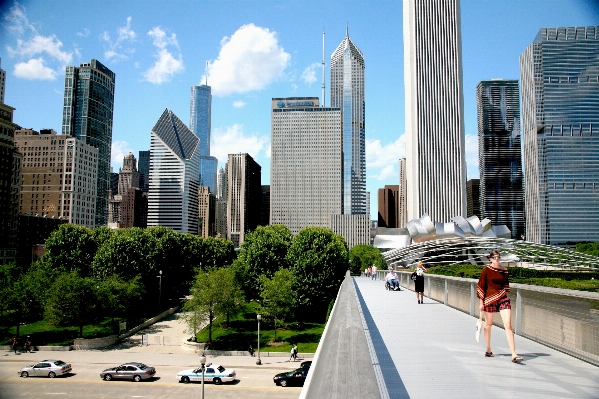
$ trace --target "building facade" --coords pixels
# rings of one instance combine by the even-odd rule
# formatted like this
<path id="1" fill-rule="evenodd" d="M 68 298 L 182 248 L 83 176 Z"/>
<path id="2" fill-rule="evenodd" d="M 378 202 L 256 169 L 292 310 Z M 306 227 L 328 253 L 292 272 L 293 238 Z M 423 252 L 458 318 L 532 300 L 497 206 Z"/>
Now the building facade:
<path id="1" fill-rule="evenodd" d="M 523 156 L 524 166 L 526 225 L 526 240 L 538 243 L 563 246 L 578 242 L 599 241 L 599 88 L 597 59 L 599 55 L 599 25 L 586 27 L 542 28 L 520 58 Z"/>
<path id="2" fill-rule="evenodd" d="M 97 186 L 97 197 L 95 226 L 105 226 L 108 221 L 108 205 L 113 119 L 115 79 L 115 73 L 94 58 L 88 63 L 81 63 L 79 67 L 66 66 L 62 129 L 62 134 L 74 137 L 98 149 Z"/>
<path id="3" fill-rule="evenodd" d="M 398 211 L 398 228 L 406 228 L 408 220 L 407 217 L 407 191 L 406 162 L 406 158 L 399 158 L 399 188 Z"/>
<path id="4" fill-rule="evenodd" d="M 225 167 L 221 167 L 218 173 L 215 212 L 216 237 L 227 238 L 227 173 L 226 171 L 228 167 L 226 164 Z"/>
<path id="5" fill-rule="evenodd" d="M 123 159 L 123 167 L 119 169 L 116 193 L 111 190 L 109 201 L 109 215 L 108 226 L 111 228 L 125 228 L 136 227 L 145 228 L 147 224 L 147 194 L 143 193 L 140 187 L 141 175 L 137 169 L 137 160 L 130 151 Z"/>
<path id="6" fill-rule="evenodd" d="M 4 104 L 5 93 L 6 77 L 6 71 L 4 70 L 0 67 L 0 103 Z M 0 60 L 0 66 L 1 64 L 1 58 Z"/>
<path id="7" fill-rule="evenodd" d="M 199 138 L 171 111 L 166 108 L 151 131 L 150 163 L 147 225 L 168 227 L 178 232 L 185 233 L 198 234 L 199 213 L 198 209 L 199 167 Z"/>
<path id="8" fill-rule="evenodd" d="M 38 132 L 32 129 L 20 129 L 15 131 L 15 144 L 23 156 L 23 165 L 21 173 L 21 194 L 19 204 L 19 214 L 60 218 L 64 219 L 71 223 L 91 228 L 95 227 L 95 214 L 97 202 L 96 194 L 97 184 L 97 166 L 99 162 L 99 149 L 67 135 L 60 135 L 50 129 L 45 129 Z"/>
<path id="9" fill-rule="evenodd" d="M 211 194 L 209 187 L 199 186 L 199 193 L 198 207 L 199 211 L 199 236 L 206 238 L 215 236 L 215 210 L 216 198 L 213 192 Z"/>
<path id="10" fill-rule="evenodd" d="M 261 211 L 260 226 L 266 226 L 270 225 L 270 185 L 262 185 L 261 188 L 262 195 L 261 200 Z"/>
<path id="11" fill-rule="evenodd" d="M 407 211 L 408 220 L 419 219 L 425 212 L 436 222 L 449 222 L 453 216 L 466 214 L 466 173 L 465 164 L 461 44 L 460 19 L 460 0 L 435 1 L 421 0 L 404 0 L 403 5 L 405 108 L 406 129 Z"/>
<path id="12" fill-rule="evenodd" d="M 319 107 L 318 98 L 312 97 L 294 97 L 292 98 L 273 98 L 271 110 L 271 209 L 270 223 L 275 224 L 285 224 L 294 235 L 307 226 L 330 227 L 331 215 L 341 215 L 343 211 L 343 189 L 342 185 L 343 161 L 343 154 L 341 126 L 341 108 Z"/>
<path id="13" fill-rule="evenodd" d="M 331 107 L 341 109 L 342 120 L 343 154 L 343 214 L 366 214 L 366 173 L 365 150 L 365 69 L 364 56 L 350 38 L 346 29 L 346 36 L 331 56 L 330 67 Z"/>
<path id="14" fill-rule="evenodd" d="M 15 201 L 15 196 L 20 196 L 20 180 L 19 175 L 22 162 L 22 157 L 15 146 L 14 137 L 14 133 L 17 125 L 13 123 L 13 114 L 16 109 L 3 103 L 0 103 L 0 264 L 2 264 L 16 260 L 17 251 L 16 246 L 17 242 L 18 222 L 18 201 Z"/>
<path id="15" fill-rule="evenodd" d="M 211 119 L 211 108 L 212 104 L 211 87 L 207 85 L 191 86 L 190 117 L 190 128 L 200 140 L 200 185 L 209 187 L 211 193 L 215 193 L 216 187 L 218 160 L 210 155 Z"/>
<path id="16" fill-rule="evenodd" d="M 345 240 L 349 249 L 356 245 L 369 245 L 371 242 L 371 225 L 370 216 L 365 214 L 364 215 L 356 214 L 354 215 L 331 215 L 330 226 L 331 230 L 336 234 L 341 235 Z"/>
<path id="17" fill-rule="evenodd" d="M 399 222 L 398 214 L 399 196 L 399 185 L 385 185 L 384 188 L 378 189 L 378 221 L 377 225 L 380 227 L 393 228 L 398 228 Z"/>
<path id="18" fill-rule="evenodd" d="M 480 194 L 480 179 L 471 179 L 467 181 L 467 212 L 466 217 L 477 216 L 481 219 Z"/>
<path id="19" fill-rule="evenodd" d="M 143 193 L 148 193 L 149 187 L 149 177 L 150 155 L 150 151 L 139 151 L 138 164 L 138 170 L 140 174 L 140 187 Z"/>
<path id="20" fill-rule="evenodd" d="M 476 94 L 477 98 L 478 118 L 479 167 L 480 175 L 480 213 L 475 215 L 492 220 L 495 224 L 508 226 L 512 233 L 512 238 L 520 238 L 524 233 L 524 202 L 521 145 L 520 122 L 519 89 L 517 80 L 494 79 L 482 81 L 477 85 Z"/>
<path id="21" fill-rule="evenodd" d="M 227 239 L 233 242 L 234 246 L 237 248 L 243 244 L 245 235 L 248 231 L 252 231 L 260 224 L 261 192 L 261 168 L 248 153 L 241 153 L 239 154 L 229 154 L 227 165 Z"/>

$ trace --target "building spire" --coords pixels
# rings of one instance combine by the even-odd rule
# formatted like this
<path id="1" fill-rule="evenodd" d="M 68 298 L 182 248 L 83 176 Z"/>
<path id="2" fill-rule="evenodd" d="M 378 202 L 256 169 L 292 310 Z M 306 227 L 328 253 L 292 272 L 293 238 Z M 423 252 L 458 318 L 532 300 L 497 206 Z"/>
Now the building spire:
<path id="1" fill-rule="evenodd" d="M 206 61 L 205 78 L 206 76 L 205 81 L 205 85 L 208 86 L 207 77 L 208 79 L 208 61 Z"/>
<path id="2" fill-rule="evenodd" d="M 346 37 L 349 37 L 348 30 L 348 22 L 346 22 Z"/>
<path id="3" fill-rule="evenodd" d="M 323 27 L 323 36 L 322 57 L 322 107 L 325 107 L 325 57 L 325 31 Z"/>

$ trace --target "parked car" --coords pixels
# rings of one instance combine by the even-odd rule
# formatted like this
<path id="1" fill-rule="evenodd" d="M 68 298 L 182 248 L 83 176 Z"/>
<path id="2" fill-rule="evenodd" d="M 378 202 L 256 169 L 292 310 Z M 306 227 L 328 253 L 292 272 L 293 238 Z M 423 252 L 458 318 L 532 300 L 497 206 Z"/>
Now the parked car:
<path id="1" fill-rule="evenodd" d="M 43 360 L 34 365 L 24 367 L 18 371 L 18 375 L 25 378 L 31 376 L 46 376 L 50 378 L 54 378 L 58 375 L 64 375 L 70 373 L 72 369 L 71 365 L 64 362 L 60 360 L 52 360 Z"/>
<path id="2" fill-rule="evenodd" d="M 283 387 L 290 386 L 303 386 L 308 373 L 310 369 L 304 368 L 300 368 L 290 372 L 286 372 L 277 374 L 273 379 L 274 383 Z"/>
<path id="3" fill-rule="evenodd" d="M 214 384 L 219 385 L 224 382 L 232 382 L 235 380 L 236 374 L 235 370 L 231 369 L 225 369 L 223 366 L 215 364 L 209 364 L 205 366 L 204 377 L 204 382 L 214 382 Z M 177 378 L 181 383 L 197 382 L 201 382 L 202 378 L 202 369 L 200 368 L 183 370 L 177 374 Z"/>
<path id="4" fill-rule="evenodd" d="M 156 373 L 156 369 L 139 362 L 131 362 L 107 369 L 100 373 L 100 377 L 105 380 L 108 381 L 116 379 L 132 380 L 138 382 L 143 380 L 152 378 Z"/>

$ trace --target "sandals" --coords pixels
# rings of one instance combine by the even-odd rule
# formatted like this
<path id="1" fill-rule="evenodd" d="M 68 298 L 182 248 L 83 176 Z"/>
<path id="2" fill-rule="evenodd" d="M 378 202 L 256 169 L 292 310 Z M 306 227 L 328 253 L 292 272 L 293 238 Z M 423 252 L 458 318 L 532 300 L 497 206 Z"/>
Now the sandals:
<path id="1" fill-rule="evenodd" d="M 491 352 L 485 352 L 485 357 L 494 357 L 494 354 Z"/>
<path id="2" fill-rule="evenodd" d="M 512 359 L 513 364 L 514 363 L 520 363 L 523 359 L 522 357 L 518 356 L 514 357 Z"/>

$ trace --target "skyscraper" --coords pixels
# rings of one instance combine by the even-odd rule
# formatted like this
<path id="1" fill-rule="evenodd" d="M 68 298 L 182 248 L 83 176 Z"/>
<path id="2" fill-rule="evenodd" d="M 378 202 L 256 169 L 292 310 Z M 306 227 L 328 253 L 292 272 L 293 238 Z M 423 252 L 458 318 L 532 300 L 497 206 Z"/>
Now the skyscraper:
<path id="1" fill-rule="evenodd" d="M 200 140 L 200 185 L 210 187 L 210 192 L 215 193 L 216 188 L 217 170 L 218 160 L 214 157 L 210 155 L 211 115 L 211 106 L 212 100 L 211 91 L 211 87 L 207 85 L 191 86 L 190 117 L 190 128 Z"/>
<path id="2" fill-rule="evenodd" d="M 482 219 L 481 215 L 480 206 L 480 179 L 471 179 L 467 181 L 467 212 L 466 217 L 477 216 Z"/>
<path id="3" fill-rule="evenodd" d="M 140 187 L 143 193 L 147 193 L 149 189 L 149 178 L 150 156 L 150 151 L 139 151 L 138 166 L 138 170 L 140 174 Z"/>
<path id="4" fill-rule="evenodd" d="M 166 108 L 151 132 L 149 186 L 147 226 L 164 226 L 183 233 L 198 234 L 199 212 L 198 208 L 199 168 L 199 138 L 171 111 Z"/>
<path id="5" fill-rule="evenodd" d="M 406 132 L 407 206 L 407 219 L 412 220 L 421 217 L 425 212 L 436 222 L 449 222 L 452 217 L 466 215 L 466 180 L 465 165 L 461 44 L 459 0 L 430 1 L 426 0 L 403 0 L 405 106 Z"/>
<path id="6" fill-rule="evenodd" d="M 477 85 L 478 130 L 480 184 L 480 213 L 475 215 L 490 219 L 496 225 L 506 225 L 510 230 L 513 238 L 520 238 L 524 231 L 524 201 L 522 173 L 519 92 L 517 80 L 494 79 L 482 81 Z"/>
<path id="7" fill-rule="evenodd" d="M 399 189 L 399 185 L 385 185 L 384 188 L 378 189 L 378 227 L 395 228 L 399 228 L 398 213 Z"/>
<path id="8" fill-rule="evenodd" d="M 215 217 L 216 233 L 217 237 L 227 238 L 227 171 L 228 167 L 226 164 L 225 167 L 221 167 L 218 173 L 217 184 Z"/>
<path id="9" fill-rule="evenodd" d="M 22 156 L 15 147 L 14 136 L 14 131 L 17 126 L 13 121 L 14 108 L 3 103 L 0 103 L 0 218 L 0 264 L 6 263 L 16 260 L 16 254 L 18 226 L 18 198 L 20 194 L 20 174 L 22 162 Z"/>
<path id="10" fill-rule="evenodd" d="M 520 58 L 522 121 L 526 222 L 526 240 L 553 245 L 567 245 L 574 242 L 599 241 L 599 71 L 597 61 L 599 57 L 599 26 L 542 28 Z"/>
<path id="11" fill-rule="evenodd" d="M 1 66 L 0 68 L 0 103 L 4 103 L 5 92 L 6 74 L 5 70 L 1 69 Z M 0 66 L 1 64 L 1 58 L 0 60 Z"/>
<path id="12" fill-rule="evenodd" d="M 408 220 L 407 217 L 407 187 L 406 164 L 406 158 L 399 158 L 399 188 L 398 211 L 398 228 L 406 228 Z"/>
<path id="13" fill-rule="evenodd" d="M 331 215 L 342 215 L 342 155 L 341 110 L 337 108 L 319 107 L 318 97 L 294 97 L 292 98 L 273 98 L 271 108 L 271 180 L 270 193 L 271 211 L 270 223 L 275 224 L 285 224 L 293 234 L 297 234 L 302 228 L 309 226 L 330 227 Z"/>
<path id="14" fill-rule="evenodd" d="M 366 214 L 366 173 L 365 150 L 365 70 L 364 55 L 350 39 L 346 28 L 346 36 L 331 56 L 330 66 L 331 108 L 341 108 L 342 120 L 343 154 L 343 214 Z"/>
<path id="15" fill-rule="evenodd" d="M 93 58 L 89 63 L 81 63 L 80 67 L 66 66 L 63 110 L 62 134 L 72 136 L 98 149 L 97 200 L 95 226 L 101 226 L 106 225 L 108 220 L 108 194 L 109 188 L 114 99 L 115 73 Z"/>
<path id="16" fill-rule="evenodd" d="M 227 165 L 227 237 L 234 245 L 237 249 L 244 242 L 244 238 L 246 233 L 255 229 L 260 224 L 261 192 L 261 168 L 248 153 L 240 153 L 238 154 L 229 154 Z"/>

